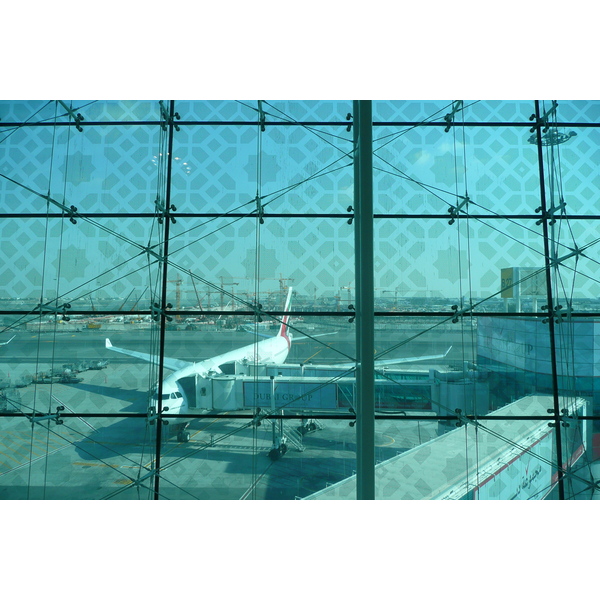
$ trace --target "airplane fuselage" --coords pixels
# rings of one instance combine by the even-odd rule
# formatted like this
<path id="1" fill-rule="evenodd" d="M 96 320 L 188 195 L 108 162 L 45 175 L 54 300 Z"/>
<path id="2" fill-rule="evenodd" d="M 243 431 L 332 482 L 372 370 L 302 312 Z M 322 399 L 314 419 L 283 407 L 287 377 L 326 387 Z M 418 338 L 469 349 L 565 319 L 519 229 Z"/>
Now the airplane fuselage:
<path id="1" fill-rule="evenodd" d="M 288 329 L 289 314 L 282 317 L 280 330 L 276 336 L 194 363 L 190 363 L 182 360 L 163 357 L 163 366 L 174 372 L 163 380 L 150 400 L 150 407 L 155 413 L 163 411 L 171 415 L 184 413 L 188 412 L 190 405 L 183 386 L 181 380 L 188 377 L 205 378 L 211 375 L 222 373 L 220 367 L 225 364 L 240 362 L 267 365 L 278 365 L 284 363 L 290 351 L 292 340 L 292 336 Z M 158 356 L 137 351 L 113 346 L 110 340 L 106 337 L 105 345 L 107 349 L 124 354 L 158 365 L 159 361 Z M 291 305 L 292 289 L 290 286 L 284 309 L 286 313 Z M 160 401 L 157 393 L 162 387 Z"/>
<path id="2" fill-rule="evenodd" d="M 189 405 L 183 386 L 179 383 L 181 379 L 198 375 L 203 378 L 213 374 L 221 373 L 220 366 L 226 364 L 236 362 L 246 362 L 254 364 L 273 365 L 283 364 L 287 358 L 291 345 L 291 340 L 289 335 L 278 336 L 257 342 L 190 365 L 176 371 L 162 381 L 162 398 L 163 408 L 168 405 L 168 413 L 173 414 L 187 412 Z M 157 395 L 153 399 L 154 408 L 158 409 Z"/>

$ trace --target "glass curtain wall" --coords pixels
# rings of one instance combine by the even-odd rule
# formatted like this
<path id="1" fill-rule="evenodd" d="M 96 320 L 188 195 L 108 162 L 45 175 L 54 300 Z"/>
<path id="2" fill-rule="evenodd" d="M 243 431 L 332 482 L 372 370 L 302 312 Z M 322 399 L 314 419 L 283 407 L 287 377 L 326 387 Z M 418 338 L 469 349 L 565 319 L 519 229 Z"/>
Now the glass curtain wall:
<path id="1" fill-rule="evenodd" d="M 0 344 L 0 499 L 356 499 L 358 467 L 375 479 L 375 499 L 597 499 L 600 399 L 596 336 L 600 315 L 600 270 L 597 258 L 600 131 L 600 103 L 585 101 L 372 101 L 374 303 L 374 465 L 357 460 L 357 432 L 362 432 L 356 378 L 357 260 L 355 244 L 354 124 L 353 101 L 83 101 L 0 101 Z"/>

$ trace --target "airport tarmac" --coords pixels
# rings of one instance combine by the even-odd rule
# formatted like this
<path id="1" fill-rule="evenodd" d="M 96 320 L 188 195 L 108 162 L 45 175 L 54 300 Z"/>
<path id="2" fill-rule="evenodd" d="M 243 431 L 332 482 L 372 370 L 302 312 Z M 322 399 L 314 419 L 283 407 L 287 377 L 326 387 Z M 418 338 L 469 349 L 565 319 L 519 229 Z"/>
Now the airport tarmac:
<path id="1" fill-rule="evenodd" d="M 33 423 L 17 412 L 0 420 L 0 499 L 149 499 L 154 497 L 154 470 L 156 466 L 156 426 L 147 424 L 146 413 L 149 390 L 156 384 L 156 373 L 148 363 L 104 349 L 105 331 L 36 334 L 29 332 L 19 332 L 11 344 L 0 349 L 0 376 L 13 382 L 24 376 L 84 361 L 109 360 L 107 368 L 79 373 L 80 383 L 31 384 L 19 389 L 21 410 L 26 413 L 56 414 L 56 406 L 64 406 L 63 414 L 104 413 L 108 416 L 63 417 L 61 425 L 50 419 Z M 320 421 L 321 428 L 304 436 L 302 453 L 291 445 L 281 460 L 273 461 L 267 456 L 273 440 L 273 426 L 269 420 L 253 427 L 251 413 L 237 419 L 228 414 L 203 416 L 190 423 L 191 442 L 179 443 L 173 435 L 161 443 L 159 498 L 168 499 L 299 499 L 353 474 L 356 463 L 356 433 L 347 419 Z M 253 342 L 252 334 L 231 331 L 210 333 L 180 331 L 166 333 L 166 355 L 187 360 L 199 360 Z M 376 422 L 376 460 L 383 461 L 437 435 L 436 421 L 387 421 Z M 338 353 L 311 339 L 294 342 L 288 362 L 315 361 L 336 362 Z M 159 341 L 156 332 L 109 332 L 113 344 L 147 352 Z M 408 356 L 444 351 L 448 341 L 441 336 L 405 345 L 396 351 Z M 327 344 L 352 355 L 354 334 L 347 332 L 327 339 Z M 378 339 L 382 347 L 389 347 L 398 337 L 387 332 Z M 298 420 L 283 420 L 287 427 L 298 427 Z M 123 413 L 140 415 L 123 417 Z"/>

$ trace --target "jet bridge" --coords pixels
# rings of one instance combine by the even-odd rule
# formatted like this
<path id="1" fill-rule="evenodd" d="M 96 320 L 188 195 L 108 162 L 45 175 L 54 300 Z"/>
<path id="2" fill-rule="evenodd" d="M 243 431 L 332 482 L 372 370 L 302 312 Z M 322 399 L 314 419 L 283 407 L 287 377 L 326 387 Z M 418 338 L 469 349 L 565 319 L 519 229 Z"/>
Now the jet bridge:
<path id="1" fill-rule="evenodd" d="M 189 407 L 191 412 L 252 410 L 259 408 L 270 410 L 311 411 L 346 411 L 354 405 L 356 379 L 352 370 L 326 365 L 298 365 L 288 364 L 272 366 L 236 363 L 235 374 L 211 373 L 204 378 L 198 375 L 179 380 L 188 400 Z M 479 413 L 488 412 L 489 392 L 485 374 L 419 366 L 401 370 L 387 369 L 379 373 L 375 382 L 376 408 L 383 410 L 412 410 L 441 412 L 438 407 L 446 405 L 471 411 L 474 397 Z"/>
<path id="2" fill-rule="evenodd" d="M 322 412 L 332 413 L 338 411 L 346 414 L 356 406 L 356 381 L 354 370 L 334 366 L 303 364 L 266 365 L 241 362 L 234 365 L 235 373 L 210 372 L 205 377 L 197 374 L 177 380 L 185 396 L 190 413 L 247 411 L 254 414 L 260 409 L 264 419 L 270 420 L 273 428 L 273 445 L 268 455 L 275 461 L 285 454 L 289 443 L 303 452 L 302 433 L 322 428 L 315 419 Z M 428 411 L 442 415 L 460 409 L 468 413 L 486 414 L 489 409 L 489 388 L 486 373 L 466 369 L 436 368 L 429 366 L 412 366 L 402 370 L 390 369 L 378 370 L 375 382 L 375 409 L 379 411 Z M 307 415 L 297 432 L 279 418 L 286 411 Z M 184 434 L 177 437 L 182 441 L 190 438 Z"/>

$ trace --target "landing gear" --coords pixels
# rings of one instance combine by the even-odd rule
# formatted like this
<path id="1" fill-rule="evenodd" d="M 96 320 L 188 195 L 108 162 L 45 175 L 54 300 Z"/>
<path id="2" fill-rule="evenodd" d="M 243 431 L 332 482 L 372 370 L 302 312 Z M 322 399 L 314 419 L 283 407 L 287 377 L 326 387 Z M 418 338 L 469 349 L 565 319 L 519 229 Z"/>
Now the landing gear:
<path id="1" fill-rule="evenodd" d="M 279 460 L 287 451 L 287 445 L 282 442 L 279 446 L 273 447 L 269 452 L 269 458 L 273 461 Z"/>
<path id="2" fill-rule="evenodd" d="M 190 441 L 190 434 L 188 430 L 189 423 L 186 423 L 177 425 L 177 441 L 181 443 L 186 443 Z"/>
<path id="3" fill-rule="evenodd" d="M 312 432 L 317 430 L 317 425 L 313 419 L 302 419 L 301 425 L 296 430 L 302 435 Z"/>
<path id="4" fill-rule="evenodd" d="M 185 431 L 180 431 L 177 436 L 177 438 L 178 442 L 182 443 L 186 443 L 190 441 L 190 436 L 189 432 L 184 430 Z"/>

